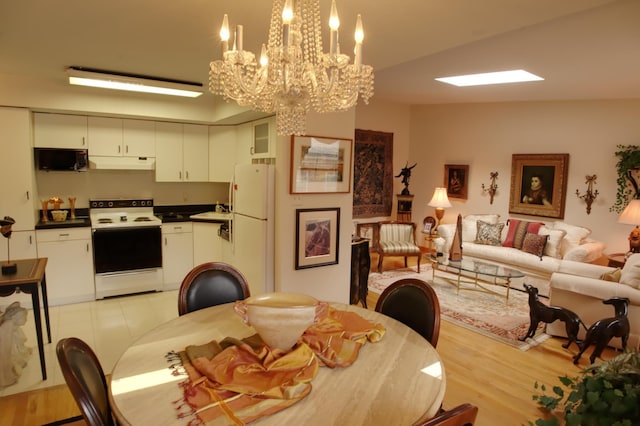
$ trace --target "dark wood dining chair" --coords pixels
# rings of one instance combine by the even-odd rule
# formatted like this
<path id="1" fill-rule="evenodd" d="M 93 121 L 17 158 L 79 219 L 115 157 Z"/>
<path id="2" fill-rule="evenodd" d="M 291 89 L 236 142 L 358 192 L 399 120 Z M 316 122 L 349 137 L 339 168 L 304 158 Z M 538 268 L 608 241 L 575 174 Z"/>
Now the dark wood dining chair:
<path id="1" fill-rule="evenodd" d="M 440 323 L 440 305 L 436 294 L 432 287 L 424 281 L 416 278 L 405 278 L 394 282 L 383 291 L 378 300 L 374 310 L 391 317 L 405 324 L 421 335 L 430 342 L 432 346 L 436 347 L 439 335 Z"/>
<path id="2" fill-rule="evenodd" d="M 442 410 L 435 416 L 429 419 L 417 422 L 413 426 L 472 426 L 476 419 L 478 411 L 478 407 L 468 403 L 464 403 L 449 410 Z"/>
<path id="3" fill-rule="evenodd" d="M 113 417 L 108 396 L 108 387 L 105 375 L 99 360 L 90 346 L 80 339 L 72 337 L 62 339 L 57 343 L 56 352 L 59 364 L 65 380 L 87 424 L 91 426 L 110 426 L 116 424 Z M 77 418 L 72 418 L 57 424 L 68 423 Z"/>
<path id="4" fill-rule="evenodd" d="M 250 292 L 247 281 L 240 271 L 228 264 L 221 262 L 209 262 L 197 266 L 190 271 L 183 280 L 179 289 L 178 310 L 180 315 L 213 306 L 245 299 L 250 296 Z"/>

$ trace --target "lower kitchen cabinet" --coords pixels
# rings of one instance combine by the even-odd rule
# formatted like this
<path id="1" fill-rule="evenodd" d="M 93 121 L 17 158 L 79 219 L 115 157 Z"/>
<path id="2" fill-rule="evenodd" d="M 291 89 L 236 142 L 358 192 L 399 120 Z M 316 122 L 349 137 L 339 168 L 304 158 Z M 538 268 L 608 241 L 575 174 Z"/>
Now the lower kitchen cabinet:
<path id="1" fill-rule="evenodd" d="M 178 289 L 183 279 L 194 266 L 193 228 L 191 222 L 176 222 L 162 224 L 162 230 L 163 244 L 162 248 L 163 260 L 163 290 L 169 290 Z"/>
<path id="2" fill-rule="evenodd" d="M 46 277 L 49 305 L 56 305 L 83 302 L 95 299 L 94 272 L 91 233 L 91 228 L 71 228 L 40 230 L 36 230 L 37 252 L 39 257 L 47 257 Z"/>
<path id="3" fill-rule="evenodd" d="M 13 231 L 10 239 L 8 243 L 10 246 L 7 245 L 7 240 L 5 239 L 0 240 L 0 261 L 6 261 L 9 254 L 12 260 L 19 259 L 37 258 L 35 231 Z M 9 249 L 11 253 L 7 253 Z"/>
<path id="4" fill-rule="evenodd" d="M 222 241 L 227 242 L 217 235 L 221 225 L 221 223 L 211 222 L 193 222 L 193 245 L 194 265 L 196 266 L 207 262 L 220 261 L 224 261 L 222 250 Z"/>

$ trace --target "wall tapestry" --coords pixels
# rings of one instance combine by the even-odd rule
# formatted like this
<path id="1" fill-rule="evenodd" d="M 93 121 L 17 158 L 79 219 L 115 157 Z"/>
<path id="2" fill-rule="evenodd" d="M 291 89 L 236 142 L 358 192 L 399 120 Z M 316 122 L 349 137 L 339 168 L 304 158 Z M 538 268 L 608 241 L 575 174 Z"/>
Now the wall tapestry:
<path id="1" fill-rule="evenodd" d="M 361 218 L 391 215 L 393 198 L 393 133 L 355 129 L 354 169 L 353 218 Z"/>

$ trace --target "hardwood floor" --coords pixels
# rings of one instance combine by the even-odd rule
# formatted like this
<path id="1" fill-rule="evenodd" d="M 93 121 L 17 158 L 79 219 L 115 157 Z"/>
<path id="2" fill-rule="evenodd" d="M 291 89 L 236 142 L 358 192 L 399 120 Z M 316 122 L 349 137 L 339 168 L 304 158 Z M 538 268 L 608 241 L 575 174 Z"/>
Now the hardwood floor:
<path id="1" fill-rule="evenodd" d="M 584 356 L 579 367 L 573 365 L 571 359 L 576 350 L 575 346 L 568 351 L 560 346 L 565 340 L 553 338 L 524 352 L 443 320 L 437 349 L 443 361 L 446 373 L 447 387 L 443 408 L 451 408 L 465 401 L 480 407 L 476 425 L 483 426 L 508 425 L 523 425 L 541 416 L 533 399 L 535 382 L 544 383 L 548 388 L 559 383 L 558 377 L 564 375 L 574 376 L 588 364 L 588 357 Z M 58 386 L 42 390 L 7 396 L 0 398 L 0 426 L 39 425 L 78 415 L 79 411 L 66 386 Z M 370 292 L 367 301 L 368 308 L 374 310 L 378 295 Z M 385 262 L 385 269 L 395 266 L 402 267 L 391 259 Z M 605 359 L 616 354 L 612 349 L 602 354 Z M 377 259 L 372 259 L 372 265 L 376 265 Z"/>

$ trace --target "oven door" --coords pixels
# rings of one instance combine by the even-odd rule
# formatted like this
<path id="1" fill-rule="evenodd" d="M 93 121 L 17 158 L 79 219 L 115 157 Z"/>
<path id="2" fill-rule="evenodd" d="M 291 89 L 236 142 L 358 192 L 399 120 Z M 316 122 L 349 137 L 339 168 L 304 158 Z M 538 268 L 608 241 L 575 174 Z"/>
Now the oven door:
<path id="1" fill-rule="evenodd" d="M 161 227 L 126 227 L 128 228 L 93 229 L 93 242 L 95 274 L 119 272 L 162 267 Z"/>

